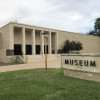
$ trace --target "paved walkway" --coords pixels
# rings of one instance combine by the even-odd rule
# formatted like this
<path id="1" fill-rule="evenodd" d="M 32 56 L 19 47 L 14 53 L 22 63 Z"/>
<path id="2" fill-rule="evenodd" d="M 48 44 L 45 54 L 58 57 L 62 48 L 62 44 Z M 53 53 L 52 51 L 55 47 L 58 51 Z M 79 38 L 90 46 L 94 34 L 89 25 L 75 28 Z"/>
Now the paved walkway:
<path id="1" fill-rule="evenodd" d="M 28 69 L 41 68 L 45 68 L 45 61 L 40 61 L 42 62 L 37 62 L 24 64 L 14 65 L 4 66 L 0 66 L 0 72 L 4 72 L 18 70 Z M 60 57 L 59 57 L 55 59 L 48 59 L 48 68 L 61 68 L 61 64 Z"/>

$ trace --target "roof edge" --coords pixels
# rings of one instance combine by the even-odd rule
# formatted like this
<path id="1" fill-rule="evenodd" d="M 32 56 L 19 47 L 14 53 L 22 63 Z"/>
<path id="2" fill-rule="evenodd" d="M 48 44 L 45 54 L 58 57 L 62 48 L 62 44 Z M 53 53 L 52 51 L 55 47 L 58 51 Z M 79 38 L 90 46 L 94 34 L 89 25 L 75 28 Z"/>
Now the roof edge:
<path id="1" fill-rule="evenodd" d="M 87 35 L 87 36 L 96 37 L 100 38 L 99 36 L 95 36 L 86 34 L 79 33 L 68 31 L 61 30 L 57 29 L 55 29 L 44 27 L 37 26 L 26 24 L 20 23 L 10 22 L 9 23 L 1 27 L 0 29 L 10 24 L 16 24 L 23 25 L 27 26 L 25 25 L 29 26 L 34 27 L 47 29 L 57 31 L 66 32 L 74 34 Z"/>

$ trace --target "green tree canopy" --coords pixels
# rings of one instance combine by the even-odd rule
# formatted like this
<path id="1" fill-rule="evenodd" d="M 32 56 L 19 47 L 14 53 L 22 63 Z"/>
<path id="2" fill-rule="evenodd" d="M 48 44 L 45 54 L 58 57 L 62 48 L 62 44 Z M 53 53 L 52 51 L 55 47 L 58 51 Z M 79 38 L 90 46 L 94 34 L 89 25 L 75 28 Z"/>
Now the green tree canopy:
<path id="1" fill-rule="evenodd" d="M 79 51 L 83 49 L 82 44 L 83 43 L 77 42 L 75 48 L 76 51 Z"/>
<path id="2" fill-rule="evenodd" d="M 100 18 L 97 18 L 95 22 L 94 29 L 95 30 L 88 31 L 90 32 L 86 34 L 97 36 L 100 36 Z"/>
<path id="3" fill-rule="evenodd" d="M 83 44 L 77 41 L 72 41 L 66 40 L 64 43 L 64 44 L 62 49 L 63 53 L 70 53 L 68 52 L 74 53 L 75 51 L 79 51 L 83 49 L 82 45 Z"/>
<path id="4" fill-rule="evenodd" d="M 69 52 L 71 48 L 70 41 L 68 40 L 67 39 L 64 43 L 64 45 L 62 50 L 64 53 L 68 53 Z"/>

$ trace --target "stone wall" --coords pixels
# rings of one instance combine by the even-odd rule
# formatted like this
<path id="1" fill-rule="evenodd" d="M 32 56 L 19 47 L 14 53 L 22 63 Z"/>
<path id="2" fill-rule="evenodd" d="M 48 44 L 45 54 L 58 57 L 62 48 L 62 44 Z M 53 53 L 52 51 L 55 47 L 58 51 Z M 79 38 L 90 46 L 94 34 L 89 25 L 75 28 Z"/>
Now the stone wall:
<path id="1" fill-rule="evenodd" d="M 2 50 L 0 50 L 0 62 L 8 63 L 15 62 L 16 62 L 16 57 L 14 56 L 6 56 L 6 50 L 4 49 Z"/>
<path id="2" fill-rule="evenodd" d="M 29 33 L 27 30 L 25 36 L 26 44 L 32 44 L 32 34 L 29 30 Z"/>
<path id="3" fill-rule="evenodd" d="M 14 44 L 22 44 L 22 39 L 21 34 L 21 30 L 14 30 Z"/>
<path id="4" fill-rule="evenodd" d="M 1 28 L 0 27 L 0 32 L 2 36 L 2 49 L 9 49 L 10 45 L 10 35 L 9 30 L 10 32 L 10 28 L 9 24 L 5 26 Z"/>
<path id="5" fill-rule="evenodd" d="M 61 49 L 64 44 L 63 44 L 65 40 L 67 40 L 74 41 L 72 40 L 76 41 L 80 41 L 83 45 L 83 50 L 79 51 L 82 53 L 100 53 L 100 43 L 99 45 L 100 41 L 100 37 L 83 34 L 79 34 L 70 32 L 59 31 L 58 36 L 58 49 Z"/>

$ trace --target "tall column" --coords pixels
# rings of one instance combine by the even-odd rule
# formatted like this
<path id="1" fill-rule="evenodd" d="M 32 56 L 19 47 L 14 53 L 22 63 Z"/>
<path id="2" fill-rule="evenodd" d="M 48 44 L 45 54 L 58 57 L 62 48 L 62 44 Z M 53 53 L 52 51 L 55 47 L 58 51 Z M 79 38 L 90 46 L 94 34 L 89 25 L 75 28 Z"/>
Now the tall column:
<path id="1" fill-rule="evenodd" d="M 58 54 L 58 33 L 56 31 L 55 42 L 55 54 Z"/>
<path id="2" fill-rule="evenodd" d="M 10 49 L 14 50 L 14 28 L 12 22 L 10 25 L 10 38 L 9 49 Z"/>
<path id="3" fill-rule="evenodd" d="M 25 46 L 26 42 L 25 44 L 25 28 L 23 26 L 22 31 L 22 50 L 23 58 L 24 58 L 26 53 Z"/>
<path id="4" fill-rule="evenodd" d="M 48 41 L 49 50 L 49 54 L 51 54 L 51 32 L 49 32 Z"/>
<path id="5" fill-rule="evenodd" d="M 35 29 L 33 29 L 32 32 L 32 55 L 35 55 L 36 54 L 35 45 Z"/>
<path id="6" fill-rule="evenodd" d="M 41 46 L 41 51 L 42 57 L 44 54 L 44 36 L 42 35 L 43 31 L 42 29 L 40 33 Z"/>

